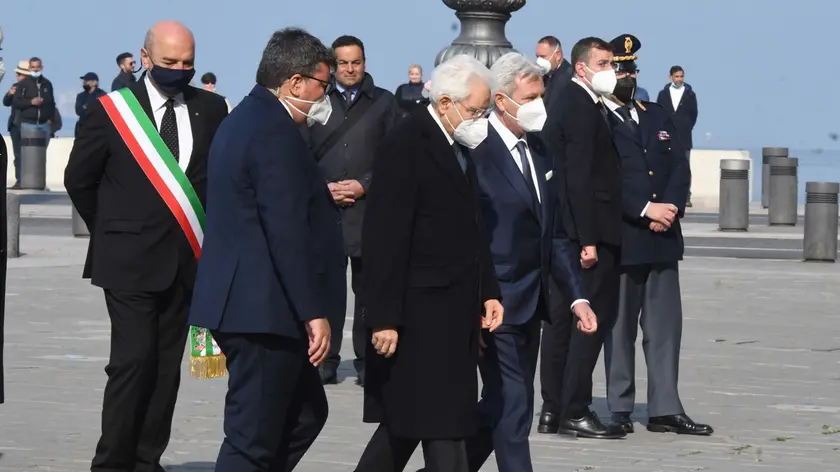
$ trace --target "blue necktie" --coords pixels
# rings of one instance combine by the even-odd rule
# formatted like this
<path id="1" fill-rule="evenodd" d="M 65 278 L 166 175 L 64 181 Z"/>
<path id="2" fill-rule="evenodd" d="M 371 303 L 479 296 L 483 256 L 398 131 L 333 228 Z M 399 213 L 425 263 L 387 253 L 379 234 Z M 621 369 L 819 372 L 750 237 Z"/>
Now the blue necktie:
<path id="1" fill-rule="evenodd" d="M 529 191 L 534 199 L 534 203 L 538 204 L 539 200 L 537 199 L 535 183 L 532 176 L 530 163 L 527 157 L 526 148 L 526 142 L 519 140 L 515 146 L 520 155 L 520 161 L 522 165 L 522 173 L 527 185 Z"/>
<path id="2" fill-rule="evenodd" d="M 460 146 L 458 143 L 454 143 L 452 146 L 459 164 L 461 168 L 462 172 L 466 173 L 467 163 Z"/>

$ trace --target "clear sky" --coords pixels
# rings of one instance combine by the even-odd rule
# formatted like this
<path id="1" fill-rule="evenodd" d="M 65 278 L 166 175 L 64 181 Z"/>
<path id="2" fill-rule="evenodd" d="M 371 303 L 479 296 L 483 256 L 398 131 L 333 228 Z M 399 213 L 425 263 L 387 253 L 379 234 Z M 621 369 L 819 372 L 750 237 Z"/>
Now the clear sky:
<path id="1" fill-rule="evenodd" d="M 601 1 L 530 0 L 523 9 L 514 14 L 507 27 L 508 39 L 521 51 L 533 56 L 536 39 L 549 33 L 559 37 L 567 54 L 576 40 L 592 35 L 608 40 L 629 32 L 643 42 L 639 55 L 640 83 L 654 97 L 665 84 L 670 66 L 678 63 L 686 69 L 686 80 L 694 87 L 699 99 L 699 119 L 695 132 L 695 146 L 710 148 L 756 147 L 777 145 L 803 149 L 839 149 L 840 145 L 830 134 L 840 132 L 840 87 L 837 83 L 840 67 L 833 54 L 840 3 L 811 0 L 677 0 Z M 4 93 L 14 80 L 11 72 L 17 61 L 35 55 L 44 59 L 44 75 L 54 82 L 65 123 L 61 136 L 72 134 L 73 102 L 82 85 L 78 77 L 89 71 L 97 72 L 107 91 L 116 72 L 115 56 L 126 50 L 138 55 L 146 29 L 157 20 L 174 19 L 184 22 L 197 35 L 197 75 L 210 70 L 218 75 L 220 92 L 236 103 L 250 90 L 261 52 L 272 31 L 288 26 L 303 26 L 329 45 L 339 34 L 360 36 L 367 48 L 368 69 L 379 85 L 392 90 L 407 79 L 407 66 L 414 61 L 423 65 L 428 78 L 436 54 L 457 35 L 455 14 L 438 0 L 327 0 L 305 1 L 271 0 L 143 0 L 138 2 L 123 0 L 41 0 L 37 2 L 7 1 L 1 9 L 0 21 L 5 33 L 2 55 L 9 71 L 1 86 Z M 0 114 L 5 133 L 6 108 Z"/>

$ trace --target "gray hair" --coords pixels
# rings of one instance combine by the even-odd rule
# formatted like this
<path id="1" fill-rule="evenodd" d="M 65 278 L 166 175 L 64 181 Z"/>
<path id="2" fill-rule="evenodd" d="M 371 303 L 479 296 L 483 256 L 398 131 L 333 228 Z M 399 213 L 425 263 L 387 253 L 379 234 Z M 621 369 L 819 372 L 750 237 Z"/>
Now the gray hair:
<path id="1" fill-rule="evenodd" d="M 436 107 L 443 96 L 447 96 L 454 101 L 464 101 L 470 96 L 472 84 L 478 79 L 492 89 L 493 85 L 492 76 L 486 66 L 473 57 L 465 55 L 457 55 L 438 65 L 432 73 L 431 77 L 430 100 Z"/>
<path id="2" fill-rule="evenodd" d="M 536 63 L 522 54 L 517 52 L 510 52 L 495 61 L 490 70 L 495 84 L 491 94 L 501 93 L 509 97 L 512 97 L 518 81 L 525 79 L 537 79 L 542 80 L 542 71 Z"/>

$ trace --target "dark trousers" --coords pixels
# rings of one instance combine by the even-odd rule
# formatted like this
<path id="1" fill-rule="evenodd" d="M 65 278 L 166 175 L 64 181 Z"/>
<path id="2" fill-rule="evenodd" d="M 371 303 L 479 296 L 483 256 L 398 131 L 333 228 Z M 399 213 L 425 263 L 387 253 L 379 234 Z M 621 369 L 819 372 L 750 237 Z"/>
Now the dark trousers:
<path id="1" fill-rule="evenodd" d="M 420 440 L 416 439 L 398 438 L 390 434 L 385 424 L 380 424 L 367 446 L 354 472 L 402 472 L 406 466 L 418 444 L 422 443 L 423 451 L 426 465 L 422 472 L 469 472 L 465 442 L 461 439 Z"/>
<path id="2" fill-rule="evenodd" d="M 467 439 L 467 452 L 470 472 L 478 472 L 494 449 L 499 472 L 528 472 L 533 470 L 528 439 L 530 434 L 534 413 L 534 384 L 540 337 L 540 319 L 535 316 L 524 325 L 514 326 L 503 325 L 493 333 L 482 331 L 486 346 L 478 363 L 483 383 L 482 396 L 479 406 L 483 421 L 477 435 Z"/>
<path id="3" fill-rule="evenodd" d="M 544 387 L 544 410 L 550 412 L 568 417 L 578 417 L 588 409 L 592 402 L 593 375 L 604 340 L 609 336 L 617 318 L 620 280 L 620 247 L 600 243 L 597 247 L 598 261 L 593 268 L 581 270 L 581 277 L 592 308 L 598 318 L 598 330 L 595 334 L 587 335 L 574 328 L 570 317 L 568 349 L 566 364 L 563 370 L 555 370 L 548 366 L 541 372 L 548 373 L 547 377 L 541 377 Z M 543 345 L 556 342 L 561 345 L 567 341 L 553 338 L 557 331 L 552 330 L 544 332 Z M 571 316 L 571 314 L 557 314 L 557 318 Z M 570 302 L 564 309 L 568 313 Z"/>
<path id="4" fill-rule="evenodd" d="M 20 126 L 12 126 L 10 130 L 10 136 L 12 141 L 13 149 L 13 158 L 15 173 L 15 180 L 16 184 L 20 184 L 21 161 L 20 163 L 21 155 L 21 133 Z"/>
<path id="5" fill-rule="evenodd" d="M 213 332 L 214 336 L 225 355 L 229 374 L 229 387 L 225 402 L 224 432 L 225 436 L 216 464 L 215 472 L 284 472 L 293 470 L 315 440 L 326 422 L 328 414 L 327 399 L 316 368 L 308 362 L 307 341 L 266 334 L 237 334 Z"/>
<path id="6" fill-rule="evenodd" d="M 188 327 L 187 320 L 191 291 L 188 287 L 176 281 L 170 289 L 162 292 L 141 292 L 105 289 L 105 299 L 111 321 L 111 342 L 109 362 L 105 369 L 108 378 L 104 393 L 102 417 L 102 432 L 91 467 L 92 472 L 146 472 L 161 471 L 159 460 L 169 442 L 171 426 L 180 382 L 180 372 Z"/>
<path id="7" fill-rule="evenodd" d="M 369 338 L 366 334 L 366 329 L 364 323 L 364 308 L 361 289 L 363 271 L 361 257 L 350 257 L 351 275 L 351 287 L 354 293 L 355 302 L 352 329 L 352 339 L 355 357 L 354 362 L 354 368 L 361 377 L 364 373 L 364 361 L 365 351 Z M 337 367 L 341 360 L 340 353 L 346 314 L 342 313 L 340 317 L 328 318 L 332 334 L 330 351 L 325 363 Z"/>
<path id="8" fill-rule="evenodd" d="M 679 363 L 682 327 L 682 313 L 678 266 L 677 262 L 663 264 L 630 266 L 622 268 L 619 316 L 610 337 L 606 340 L 604 350 L 607 385 L 607 397 L 610 410 L 613 414 L 629 414 L 633 412 L 635 401 L 635 346 L 639 323 L 643 332 L 643 347 L 647 368 L 648 385 L 647 392 L 648 414 L 653 417 L 685 413 L 678 392 Z"/>

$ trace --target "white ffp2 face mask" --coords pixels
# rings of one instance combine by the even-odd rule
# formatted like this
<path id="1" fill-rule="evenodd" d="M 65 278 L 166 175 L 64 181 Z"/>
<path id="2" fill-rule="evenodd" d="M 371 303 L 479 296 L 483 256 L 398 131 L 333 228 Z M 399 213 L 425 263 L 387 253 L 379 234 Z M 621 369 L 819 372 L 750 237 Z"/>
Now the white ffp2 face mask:
<path id="1" fill-rule="evenodd" d="M 289 96 L 285 97 L 288 104 L 297 111 L 306 116 L 307 122 L 307 126 L 311 127 L 316 123 L 324 125 L 328 122 L 332 112 L 332 106 L 328 96 L 325 94 L 322 98 L 316 101 L 310 101 Z M 288 100 L 296 101 L 302 103 L 306 103 L 312 105 L 308 113 L 303 112 L 292 104 L 288 102 Z"/>
<path id="2" fill-rule="evenodd" d="M 542 130 L 547 118 L 547 114 L 543 100 L 539 98 L 525 104 L 521 105 L 508 96 L 504 95 L 511 102 L 517 105 L 518 109 L 516 117 L 506 111 L 506 114 L 517 121 L 522 129 L 527 132 L 538 132 Z"/>
<path id="3" fill-rule="evenodd" d="M 585 66 L 589 72 L 593 73 L 593 77 L 590 84 L 594 92 L 601 95 L 608 95 L 613 93 L 617 83 L 616 71 L 611 68 L 607 70 L 596 72 L 592 71 L 588 66 Z"/>
<path id="4" fill-rule="evenodd" d="M 464 120 L 456 105 L 452 104 L 462 122 L 456 127 L 454 127 L 454 132 L 453 139 L 464 146 L 470 149 L 474 149 L 487 138 L 489 122 L 487 118 L 480 118 L 469 120 Z M 452 125 L 451 120 L 445 116 L 451 127 Z"/>
<path id="5" fill-rule="evenodd" d="M 536 60 L 536 64 L 540 67 L 543 75 L 545 75 L 551 72 L 552 65 L 549 60 L 539 56 Z M 559 44 L 549 56 L 549 57 L 553 57 L 556 52 L 557 52 L 559 48 Z"/>

